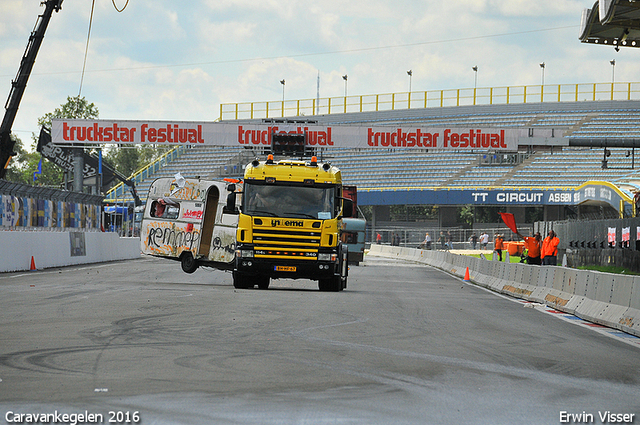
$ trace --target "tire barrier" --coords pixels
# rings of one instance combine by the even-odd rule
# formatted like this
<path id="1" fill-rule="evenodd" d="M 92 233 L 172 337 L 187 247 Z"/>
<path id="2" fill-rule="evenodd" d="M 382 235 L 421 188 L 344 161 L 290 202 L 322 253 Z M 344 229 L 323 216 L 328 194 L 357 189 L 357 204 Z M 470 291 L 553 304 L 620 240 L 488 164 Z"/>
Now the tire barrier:
<path id="1" fill-rule="evenodd" d="M 37 269 L 92 263 L 140 258 L 140 238 L 120 238 L 117 233 L 107 232 L 59 232 L 37 231 L 0 231 L 0 272 L 8 272 L 30 270 L 34 264 Z"/>
<path id="2" fill-rule="evenodd" d="M 622 275 L 552 266 L 541 266 L 518 263 L 495 262 L 469 256 L 454 254 L 447 251 L 434 251 L 373 244 L 368 254 L 385 257 L 401 259 L 426 264 L 463 278 L 468 267 L 471 282 L 499 293 L 533 302 L 544 304 L 557 310 L 572 314 L 585 320 L 613 328 L 640 337 L 640 276 Z"/>

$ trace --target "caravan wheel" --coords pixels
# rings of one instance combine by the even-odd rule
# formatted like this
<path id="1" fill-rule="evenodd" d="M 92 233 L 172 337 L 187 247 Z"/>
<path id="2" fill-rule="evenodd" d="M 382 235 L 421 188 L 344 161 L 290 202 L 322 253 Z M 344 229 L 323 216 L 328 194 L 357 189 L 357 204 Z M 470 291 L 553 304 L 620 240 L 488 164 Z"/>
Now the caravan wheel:
<path id="1" fill-rule="evenodd" d="M 192 252 L 186 252 L 182 254 L 181 259 L 181 266 L 183 271 L 190 274 L 195 272 L 198 268 L 198 264 L 191 253 Z"/>

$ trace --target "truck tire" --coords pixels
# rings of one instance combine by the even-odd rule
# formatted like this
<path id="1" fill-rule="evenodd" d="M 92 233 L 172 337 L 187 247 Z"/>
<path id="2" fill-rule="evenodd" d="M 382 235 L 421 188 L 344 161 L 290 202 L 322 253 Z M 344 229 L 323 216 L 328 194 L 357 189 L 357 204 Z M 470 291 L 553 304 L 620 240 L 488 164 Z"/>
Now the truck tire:
<path id="1" fill-rule="evenodd" d="M 250 283 L 249 282 L 248 276 L 242 274 L 235 271 L 232 274 L 233 278 L 233 282 L 234 288 L 239 289 L 248 289 L 253 287 L 254 285 Z"/>
<path id="2" fill-rule="evenodd" d="M 194 258 L 191 252 L 184 252 L 181 256 L 181 266 L 183 271 L 190 274 L 195 272 L 199 266 L 197 262 Z"/>
<path id="3" fill-rule="evenodd" d="M 343 289 L 342 284 L 342 280 L 340 276 L 335 276 L 328 279 L 322 279 L 318 281 L 319 290 L 325 292 L 338 292 Z"/>
<path id="4" fill-rule="evenodd" d="M 268 289 L 270 283 L 270 279 L 267 275 L 267 277 L 259 277 L 255 280 L 257 280 L 257 284 L 259 289 L 264 290 Z"/>

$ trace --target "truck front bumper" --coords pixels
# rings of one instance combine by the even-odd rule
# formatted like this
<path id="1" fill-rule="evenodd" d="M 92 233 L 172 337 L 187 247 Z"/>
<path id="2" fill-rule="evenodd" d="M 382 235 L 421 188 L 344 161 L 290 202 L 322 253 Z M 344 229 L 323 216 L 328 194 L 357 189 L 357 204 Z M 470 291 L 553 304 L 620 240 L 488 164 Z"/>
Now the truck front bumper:
<path id="1" fill-rule="evenodd" d="M 313 280 L 328 279 L 340 274 L 339 264 L 336 262 L 323 262 L 312 260 L 303 261 L 299 260 L 250 258 L 236 258 L 235 271 L 246 275 L 263 276 L 268 276 L 271 278 L 309 279 Z"/>

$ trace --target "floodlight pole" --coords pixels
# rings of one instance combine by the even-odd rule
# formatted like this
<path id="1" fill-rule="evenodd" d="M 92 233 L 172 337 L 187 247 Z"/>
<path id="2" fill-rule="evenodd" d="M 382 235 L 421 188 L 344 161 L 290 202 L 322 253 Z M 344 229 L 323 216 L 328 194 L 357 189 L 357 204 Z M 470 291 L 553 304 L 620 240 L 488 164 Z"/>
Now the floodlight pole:
<path id="1" fill-rule="evenodd" d="M 472 69 L 473 70 L 475 74 L 474 79 L 474 89 L 478 88 L 477 87 L 477 82 L 478 70 L 478 66 L 476 65 L 477 66 L 473 66 Z"/>
<path id="2" fill-rule="evenodd" d="M 616 63 L 615 59 L 614 59 L 610 61 L 610 63 L 612 66 L 612 84 L 616 83 L 615 82 L 615 67 Z"/>
<path id="3" fill-rule="evenodd" d="M 475 74 L 474 78 L 474 82 L 473 101 L 473 105 L 477 104 L 476 103 L 477 85 L 478 65 L 471 67 Z"/>
<path id="4" fill-rule="evenodd" d="M 412 70 L 408 70 L 407 73 L 409 77 L 409 82 L 408 101 L 408 107 L 410 110 L 411 106 L 411 99 L 412 81 Z"/>
<path id="5" fill-rule="evenodd" d="M 280 80 L 280 82 L 282 85 L 282 117 L 286 116 L 285 115 L 285 79 Z"/>

